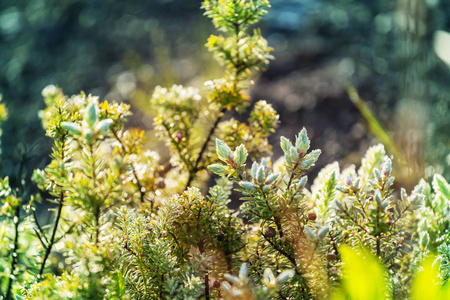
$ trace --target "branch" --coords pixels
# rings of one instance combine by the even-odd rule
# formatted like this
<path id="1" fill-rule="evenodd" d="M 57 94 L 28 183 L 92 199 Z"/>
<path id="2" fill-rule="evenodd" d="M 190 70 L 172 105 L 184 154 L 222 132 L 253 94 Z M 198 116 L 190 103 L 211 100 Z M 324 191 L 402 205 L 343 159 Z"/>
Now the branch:
<path id="1" fill-rule="evenodd" d="M 61 191 L 60 196 L 58 203 L 59 204 L 56 219 L 53 228 L 51 237 L 47 247 L 43 247 L 46 249 L 44 257 L 42 261 L 42 262 L 39 273 L 38 281 L 41 279 L 44 271 L 46 262 L 50 254 L 55 243 L 55 240 L 56 232 L 58 228 L 59 222 L 61 218 L 61 214 L 63 206 L 64 198 L 64 192 Z"/>
<path id="2" fill-rule="evenodd" d="M 186 190 L 190 185 L 196 174 L 200 169 L 199 166 L 205 152 L 209 143 L 210 142 L 219 123 L 222 118 L 225 111 L 226 111 L 226 107 L 222 107 L 220 110 L 216 120 L 212 127 L 211 127 L 206 140 L 204 143 L 192 169 L 189 173 L 189 177 L 185 187 Z"/>

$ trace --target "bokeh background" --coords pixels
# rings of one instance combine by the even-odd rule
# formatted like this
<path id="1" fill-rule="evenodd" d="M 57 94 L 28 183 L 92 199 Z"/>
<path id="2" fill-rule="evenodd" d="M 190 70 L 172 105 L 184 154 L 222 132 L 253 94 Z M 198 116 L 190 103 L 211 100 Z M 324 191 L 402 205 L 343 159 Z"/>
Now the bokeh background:
<path id="1" fill-rule="evenodd" d="M 280 128 L 272 138 L 276 156 L 280 155 L 277 145 L 281 134 L 291 139 L 303 126 L 307 128 L 314 147 L 323 150 L 317 169 L 335 160 L 341 161 L 343 166 L 358 162 L 367 148 L 377 142 L 377 129 L 369 113 L 376 117 L 389 137 L 392 150 L 399 152 L 407 164 L 399 167 L 397 175 L 405 186 L 412 187 L 418 179 L 438 172 L 450 179 L 450 0 L 272 0 L 269 12 L 258 26 L 273 48 L 276 59 L 258 79 L 251 92 L 254 100 L 264 99 L 272 103 L 281 116 Z M 1 0 L 0 5 L 0 92 L 9 112 L 9 119 L 3 124 L 1 173 L 15 180 L 22 152 L 30 152 L 31 158 L 27 163 L 28 176 L 35 167 L 43 168 L 48 163 L 51 143 L 43 134 L 37 112 L 44 107 L 40 91 L 48 84 L 58 85 L 69 95 L 83 90 L 109 100 L 125 101 L 133 106 L 134 114 L 129 125 L 152 129 L 152 112 L 147 101 L 156 85 L 180 84 L 201 87 L 204 81 L 222 76 L 222 71 L 204 47 L 207 37 L 216 31 L 200 9 L 201 0 Z M 352 94 L 356 104 L 349 98 L 348 89 L 359 92 Z"/>

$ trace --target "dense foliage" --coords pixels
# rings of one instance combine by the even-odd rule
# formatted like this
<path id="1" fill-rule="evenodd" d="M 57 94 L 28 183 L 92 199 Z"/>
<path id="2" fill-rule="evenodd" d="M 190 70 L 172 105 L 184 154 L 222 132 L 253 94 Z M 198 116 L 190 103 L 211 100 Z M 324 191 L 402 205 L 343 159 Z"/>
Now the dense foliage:
<path id="1" fill-rule="evenodd" d="M 10 186 L 8 178 L 0 180 L 1 212 L 0 296 L 4 299 L 324 299 L 364 299 L 409 298 L 420 299 L 429 283 L 437 280 L 437 270 L 425 259 L 429 253 L 439 251 L 440 273 L 445 282 L 449 275 L 448 215 L 450 208 L 450 185 L 442 176 L 435 174 L 430 184 L 422 180 L 408 196 L 404 188 L 395 193 L 392 161 L 381 144 L 368 149 L 359 167 L 351 166 L 341 170 L 337 162 L 326 166 L 309 186 L 307 174 L 319 158 L 321 150 L 311 150 L 306 129 L 302 129 L 293 140 L 281 136 L 280 146 L 284 155 L 275 161 L 268 138 L 278 125 L 279 116 L 269 103 L 260 99 L 248 112 L 251 102 L 248 92 L 253 76 L 268 64 L 272 50 L 257 29 L 250 29 L 266 12 L 268 0 L 205 0 L 202 6 L 222 35 L 212 35 L 206 45 L 225 70 L 224 77 L 206 82 L 203 90 L 177 85 L 167 88 L 157 87 L 149 101 L 158 115 L 154 121 L 158 136 L 170 150 L 170 159 L 165 163 L 157 153 L 148 149 L 143 131 L 125 126 L 131 107 L 122 103 L 111 103 L 83 93 L 69 97 L 52 84 L 42 91 L 47 108 L 41 113 L 42 123 L 53 144 L 50 164 L 44 170 L 35 170 L 32 179 L 41 191 L 31 196 L 20 181 L 18 187 Z M 46 200 L 54 204 L 54 218 L 48 226 L 42 226 L 34 203 Z M 236 210 L 228 207 L 232 196 L 239 197 L 243 204 Z M 450 289 L 441 287 L 430 290 L 444 299 Z M 377 283 L 374 288 L 358 283 L 362 277 Z M 233 118 L 234 112 L 247 112 L 248 120 Z M 425 271 L 419 273 L 411 286 L 411 279 L 422 264 Z M 354 255 L 360 267 L 348 258 Z M 2 121 L 6 112 L 0 106 Z M 212 173 L 218 175 L 213 185 Z"/>

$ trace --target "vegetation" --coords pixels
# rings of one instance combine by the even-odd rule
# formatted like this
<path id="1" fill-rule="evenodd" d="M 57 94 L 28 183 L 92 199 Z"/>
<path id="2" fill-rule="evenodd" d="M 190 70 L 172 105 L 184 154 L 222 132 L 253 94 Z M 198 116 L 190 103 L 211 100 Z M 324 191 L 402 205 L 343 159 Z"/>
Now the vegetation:
<path id="1" fill-rule="evenodd" d="M 358 168 L 352 166 L 341 170 L 337 162 L 326 166 L 309 186 L 307 174 L 319 158 L 320 150 L 311 150 L 306 129 L 302 129 L 293 140 L 281 136 L 280 145 L 284 155 L 275 161 L 268 138 L 278 125 L 278 115 L 271 105 L 262 100 L 252 104 L 248 91 L 256 74 L 272 59 L 270 47 L 257 29 L 250 29 L 266 12 L 268 1 L 204 0 L 203 7 L 215 26 L 224 35 L 212 35 L 206 45 L 225 70 L 223 78 L 207 81 L 202 91 L 177 85 L 167 88 L 157 87 L 149 100 L 157 113 L 154 123 L 158 136 L 170 149 L 170 159 L 166 162 L 155 152 L 148 149 L 144 132 L 125 126 L 131 107 L 122 103 L 111 103 L 83 93 L 69 97 L 52 84 L 43 90 L 46 108 L 41 114 L 47 136 L 53 139 L 52 160 L 44 170 L 34 170 L 32 180 L 41 191 L 31 195 L 20 180 L 18 186 L 10 186 L 8 177 L 0 181 L 1 215 L 0 297 L 4 299 L 367 299 L 421 299 L 422 295 L 435 295 L 434 299 L 445 299 L 449 289 L 446 284 L 441 288 L 438 273 L 445 283 L 449 275 L 448 214 L 450 210 L 450 185 L 444 178 L 436 173 L 430 184 L 422 180 L 408 196 L 404 188 L 395 193 L 392 161 L 381 144 L 370 147 Z M 35 204 L 42 201 L 53 202 L 53 221 L 42 226 Z M 238 197 L 243 203 L 237 210 L 228 207 L 232 197 Z M 433 267 L 428 254 L 438 251 L 439 268 Z M 247 113 L 248 120 L 233 118 L 234 112 Z M 7 112 L 0 106 L 1 121 Z M 24 178 L 19 165 L 19 179 Z"/>

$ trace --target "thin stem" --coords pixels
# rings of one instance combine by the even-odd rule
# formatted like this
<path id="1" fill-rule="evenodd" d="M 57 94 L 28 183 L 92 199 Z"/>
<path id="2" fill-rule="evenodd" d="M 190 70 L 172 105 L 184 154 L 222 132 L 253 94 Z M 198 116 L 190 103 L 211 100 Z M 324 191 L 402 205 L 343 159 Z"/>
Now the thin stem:
<path id="1" fill-rule="evenodd" d="M 21 198 L 19 204 L 15 209 L 15 214 L 13 219 L 15 236 L 14 239 L 14 244 L 13 248 L 10 272 L 10 276 L 8 284 L 7 291 L 5 296 L 6 300 L 11 300 L 12 285 L 15 277 L 14 275 L 16 266 L 18 262 L 18 257 L 19 243 L 18 245 L 19 235 L 20 214 L 21 208 Z M 25 163 L 27 160 L 27 153 L 25 152 L 22 156 L 21 162 L 19 166 L 18 175 L 19 184 L 17 190 L 20 195 L 23 196 L 23 186 L 22 179 Z"/>
<path id="2" fill-rule="evenodd" d="M 347 210 L 343 209 L 342 208 L 342 212 L 344 212 L 344 214 L 360 228 L 366 233 L 369 234 L 369 233 L 366 228 L 363 227 L 356 219 L 351 216 Z"/>
<path id="3" fill-rule="evenodd" d="M 293 169 L 292 170 L 292 171 L 289 181 L 287 185 L 286 190 L 290 190 L 289 189 L 295 176 L 295 171 L 300 164 L 300 161 L 302 157 L 300 157 L 297 161 Z"/>
<path id="4" fill-rule="evenodd" d="M 7 300 L 11 299 L 12 286 L 14 279 L 14 273 L 18 260 L 18 250 L 19 246 L 18 243 L 19 235 L 19 231 L 18 226 L 19 228 L 20 212 L 20 205 L 18 205 L 15 210 L 14 222 L 15 228 L 14 249 L 13 249 L 11 265 L 11 271 L 9 281 L 5 298 Z"/>
<path id="5" fill-rule="evenodd" d="M 377 257 L 380 257 L 381 255 L 381 247 L 380 222 L 380 211 L 381 205 L 377 204 L 377 209 L 376 224 L 377 228 L 376 239 L 376 247 Z"/>
<path id="6" fill-rule="evenodd" d="M 290 255 L 284 250 L 278 246 L 268 237 L 263 233 L 262 234 L 263 236 L 267 242 L 269 242 L 270 245 L 281 254 L 287 258 L 292 264 L 297 275 L 302 275 L 300 271 L 298 271 L 297 266 L 295 259 L 295 258 Z"/>
<path id="7" fill-rule="evenodd" d="M 283 235 L 283 230 L 279 219 L 275 214 L 275 213 L 272 209 L 269 203 L 265 193 L 263 192 L 262 194 L 265 201 L 267 207 L 271 213 L 273 219 L 275 224 L 276 224 L 279 234 L 280 238 L 282 238 L 284 234 Z"/>
<path id="8" fill-rule="evenodd" d="M 226 107 L 222 107 L 220 110 L 216 120 L 212 127 L 211 127 L 206 139 L 195 162 L 193 167 L 191 171 L 190 169 L 189 176 L 188 181 L 187 181 L 185 189 L 187 189 L 190 185 L 196 174 L 199 170 L 199 166 L 201 162 L 208 145 L 212 138 L 216 129 L 226 110 Z"/>
<path id="9" fill-rule="evenodd" d="M 35 222 L 41 234 L 47 243 L 45 246 L 39 234 L 38 236 L 45 250 L 45 253 L 42 261 L 37 280 L 40 281 L 44 272 L 47 259 L 48 259 L 54 245 L 55 241 L 56 234 L 61 216 L 65 196 L 63 191 L 61 187 L 58 203 L 58 209 L 51 236 L 50 241 L 48 241 L 46 237 L 44 232 L 39 224 L 34 209 L 33 214 Z M 60 141 L 61 145 L 61 150 L 60 161 L 63 162 L 66 160 L 65 150 L 67 134 L 63 134 Z M 60 112 L 61 115 L 61 109 Z"/>
<path id="10" fill-rule="evenodd" d="M 96 168 L 94 153 L 94 143 L 89 143 L 89 160 L 91 164 L 92 174 L 91 173 L 92 181 L 92 192 L 95 193 L 96 191 L 96 183 L 97 179 Z M 94 207 L 94 211 L 95 233 L 95 244 L 98 248 L 99 240 L 99 233 L 100 235 L 99 229 L 100 207 L 101 203 L 96 203 L 92 202 L 91 205 L 92 203 Z M 92 197 L 90 200 L 92 201 Z"/>
<path id="11" fill-rule="evenodd" d="M 207 271 L 204 277 L 205 291 L 205 300 L 210 300 L 210 296 L 209 281 L 209 276 L 208 271 Z"/>
<path id="12" fill-rule="evenodd" d="M 60 196 L 58 203 L 59 204 L 56 219 L 54 224 L 50 241 L 47 246 L 48 247 L 43 247 L 46 249 L 39 272 L 38 281 L 42 279 L 42 277 L 45 267 L 46 262 L 50 254 L 55 243 L 55 238 L 61 216 L 62 209 L 65 195 L 64 197 L 64 192 L 61 191 Z"/>

